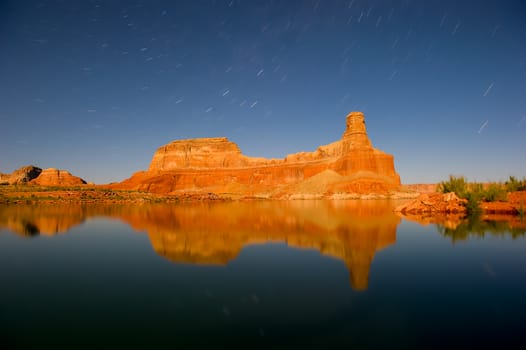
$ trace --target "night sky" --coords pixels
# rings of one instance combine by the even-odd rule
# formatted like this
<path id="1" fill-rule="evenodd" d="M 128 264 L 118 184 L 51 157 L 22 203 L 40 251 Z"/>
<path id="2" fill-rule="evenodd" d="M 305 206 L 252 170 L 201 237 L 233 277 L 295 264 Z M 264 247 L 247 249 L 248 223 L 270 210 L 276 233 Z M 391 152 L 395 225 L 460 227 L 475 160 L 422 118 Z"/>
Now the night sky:
<path id="1" fill-rule="evenodd" d="M 0 1 L 0 172 L 8 173 L 27 164 L 66 169 L 90 182 L 103 183 L 121 180 L 142 169 L 146 169 L 156 148 L 176 139 L 225 136 L 238 144 L 245 155 L 281 158 L 290 153 L 314 150 L 320 145 L 339 140 L 345 128 L 345 116 L 351 111 L 364 111 L 371 143 L 376 147 L 395 156 L 395 165 L 403 183 L 434 182 L 446 179 L 449 174 L 463 175 L 472 181 L 505 180 L 510 175 L 526 177 L 526 1 L 367 1 L 363 0 L 327 1 L 30 1 Z"/>

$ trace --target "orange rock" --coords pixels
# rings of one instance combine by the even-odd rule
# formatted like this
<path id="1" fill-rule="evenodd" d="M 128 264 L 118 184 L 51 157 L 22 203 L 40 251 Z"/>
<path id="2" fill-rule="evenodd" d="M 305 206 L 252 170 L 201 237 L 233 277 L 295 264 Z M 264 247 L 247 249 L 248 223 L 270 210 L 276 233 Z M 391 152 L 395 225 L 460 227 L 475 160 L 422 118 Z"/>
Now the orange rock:
<path id="1" fill-rule="evenodd" d="M 31 165 L 25 166 L 14 171 L 10 174 L 2 174 L 2 183 L 15 184 L 25 184 L 38 177 L 42 170 L 41 168 Z"/>
<path id="2" fill-rule="evenodd" d="M 510 202 L 503 202 L 500 201 L 496 202 L 484 202 L 480 203 L 480 206 L 484 213 L 491 214 L 510 214 L 515 215 L 519 213 L 519 208 L 517 208 L 517 206 Z"/>
<path id="3" fill-rule="evenodd" d="M 229 193 L 247 196 L 281 197 L 298 193 L 298 188 L 307 188 L 304 183 L 318 174 L 333 172 L 332 181 L 327 181 L 327 176 L 320 176 L 322 183 L 314 184 L 310 180 L 310 188 L 316 188 L 316 193 L 303 193 L 307 195 L 328 196 L 335 193 L 385 193 L 400 187 L 400 179 L 395 170 L 393 156 L 372 147 L 366 132 L 364 117 L 361 112 L 351 112 L 347 117 L 347 126 L 341 140 L 319 147 L 315 152 L 302 152 L 289 155 L 282 159 L 270 159 L 249 157 L 242 154 L 238 146 L 226 138 L 205 138 L 174 141 L 158 149 L 154 155 L 148 170 L 136 173 L 130 178 L 119 184 L 110 185 L 114 188 L 142 190 L 164 194 L 195 191 L 200 192 Z"/>
<path id="4" fill-rule="evenodd" d="M 517 192 L 512 192 L 508 193 L 508 202 L 514 204 L 516 208 L 520 208 L 521 205 L 523 211 L 525 206 L 526 208 L 526 191 L 515 191 Z"/>
<path id="5" fill-rule="evenodd" d="M 407 202 L 395 208 L 395 211 L 405 214 L 446 213 L 457 214 L 464 214 L 468 211 L 465 206 L 466 200 L 458 198 L 454 192 L 444 194 L 442 193 L 429 193 L 423 194 L 413 200 Z"/>
<path id="6" fill-rule="evenodd" d="M 65 170 L 60 170 L 52 168 L 49 168 L 42 171 L 39 176 L 29 182 L 31 184 L 45 186 L 72 186 L 86 184 L 84 180 L 78 177 L 74 176 Z"/>
<path id="7" fill-rule="evenodd" d="M 11 175 L 9 174 L 5 174 L 0 172 L 0 184 L 9 184 L 9 180 Z"/>

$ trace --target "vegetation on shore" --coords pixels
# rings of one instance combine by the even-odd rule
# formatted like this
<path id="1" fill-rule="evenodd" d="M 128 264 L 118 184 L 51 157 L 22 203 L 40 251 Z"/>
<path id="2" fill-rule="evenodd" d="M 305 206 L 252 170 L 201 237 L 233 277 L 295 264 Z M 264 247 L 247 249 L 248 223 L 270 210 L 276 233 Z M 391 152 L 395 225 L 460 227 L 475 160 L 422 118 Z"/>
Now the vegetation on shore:
<path id="1" fill-rule="evenodd" d="M 469 182 L 462 176 L 456 176 L 450 175 L 449 180 L 441 182 L 437 185 L 437 192 L 445 193 L 454 192 L 460 198 L 466 199 L 466 207 L 468 214 L 473 215 L 479 214 L 481 211 L 480 202 L 495 202 L 500 201 L 504 202 L 508 200 L 508 192 L 526 191 L 526 178 L 520 180 L 511 175 L 508 180 L 504 182 L 481 183 Z M 519 211 L 519 215 L 524 216 L 524 206 L 522 202 Z"/>

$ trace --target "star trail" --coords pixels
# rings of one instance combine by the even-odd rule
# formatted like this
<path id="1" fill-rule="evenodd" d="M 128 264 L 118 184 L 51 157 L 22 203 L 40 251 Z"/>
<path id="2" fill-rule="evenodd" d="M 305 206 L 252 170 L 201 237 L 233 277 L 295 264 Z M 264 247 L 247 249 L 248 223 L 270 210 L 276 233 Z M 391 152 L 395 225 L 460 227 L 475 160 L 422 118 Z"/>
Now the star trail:
<path id="1" fill-rule="evenodd" d="M 147 166 L 156 148 L 175 139 L 225 136 L 237 143 L 246 155 L 281 158 L 290 153 L 311 150 L 340 138 L 345 126 L 345 116 L 352 110 L 364 111 L 370 138 L 375 146 L 395 156 L 395 165 L 404 183 L 441 181 L 451 174 L 461 174 L 473 180 L 505 180 L 509 175 L 526 176 L 525 148 L 526 84 L 526 5 L 521 1 L 278 1 L 4 1 L 0 5 L 0 172 L 9 172 L 26 164 L 67 169 L 91 182 L 102 183 L 121 180 Z"/>

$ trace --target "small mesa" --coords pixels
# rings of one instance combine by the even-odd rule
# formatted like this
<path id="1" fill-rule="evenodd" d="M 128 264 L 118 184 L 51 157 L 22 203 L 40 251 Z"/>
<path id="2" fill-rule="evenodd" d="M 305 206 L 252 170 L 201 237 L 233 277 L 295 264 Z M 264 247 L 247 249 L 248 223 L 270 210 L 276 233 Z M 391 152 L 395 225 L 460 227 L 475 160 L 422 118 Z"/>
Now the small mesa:
<path id="1" fill-rule="evenodd" d="M 79 177 L 73 175 L 65 170 L 61 170 L 53 168 L 49 168 L 43 170 L 38 177 L 30 181 L 30 184 L 45 186 L 71 186 L 87 184 L 85 183 L 87 182 Z"/>

